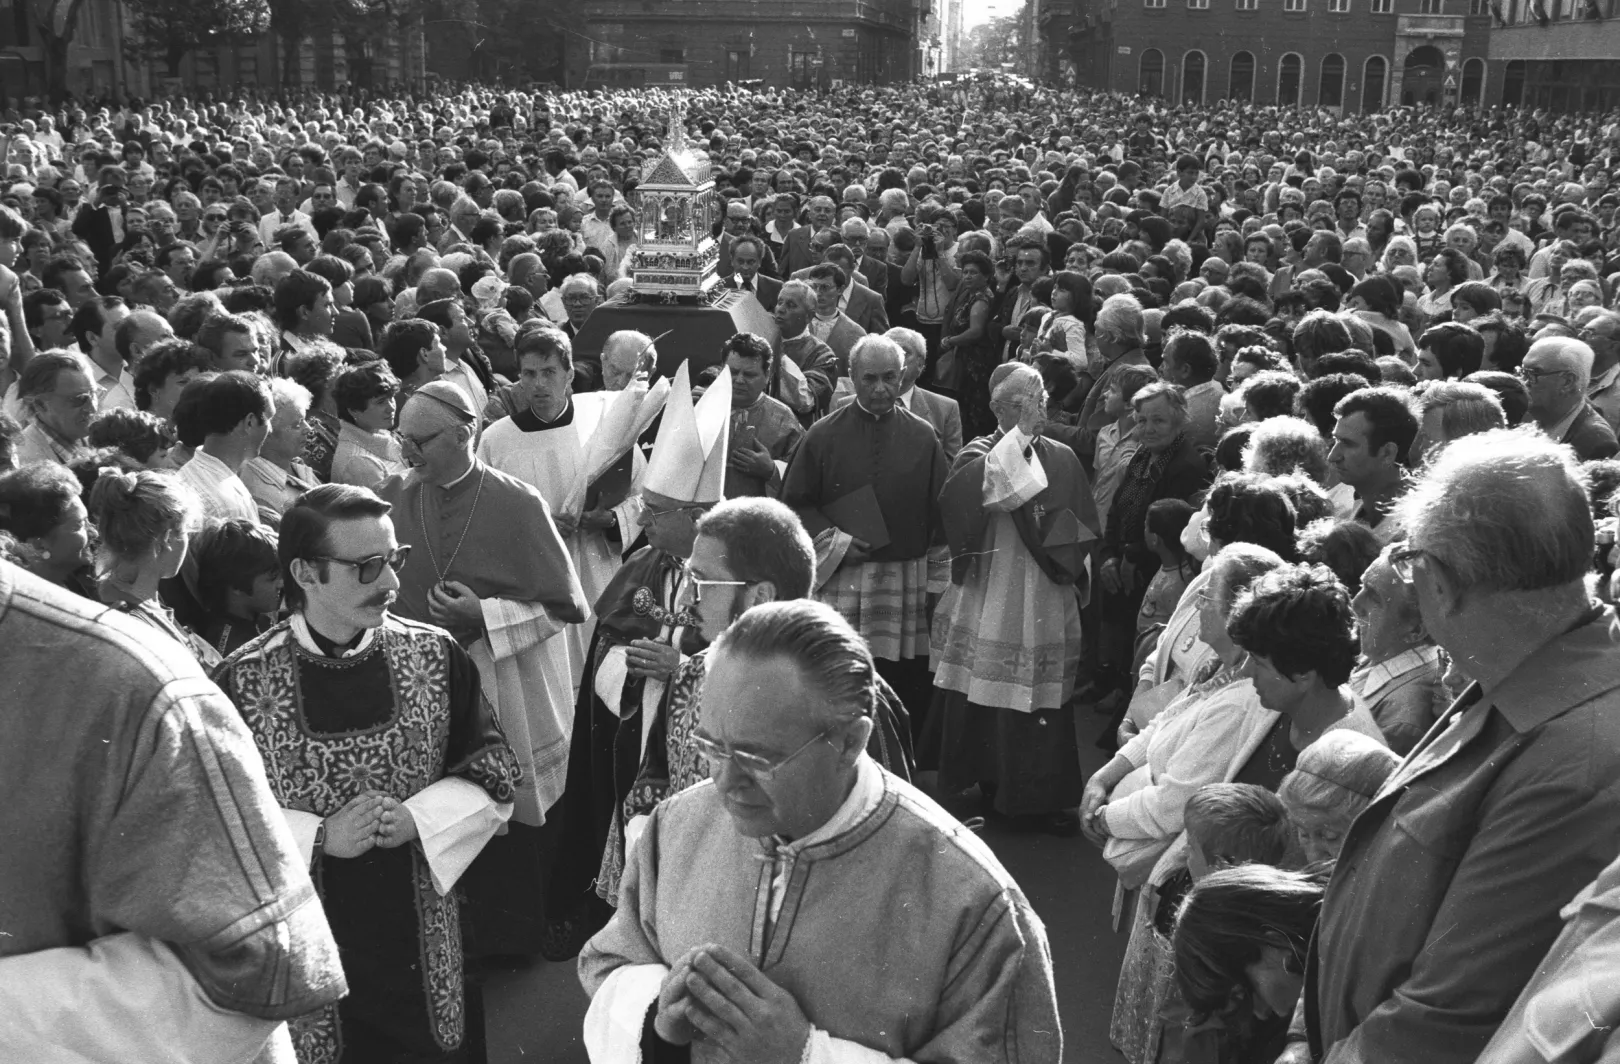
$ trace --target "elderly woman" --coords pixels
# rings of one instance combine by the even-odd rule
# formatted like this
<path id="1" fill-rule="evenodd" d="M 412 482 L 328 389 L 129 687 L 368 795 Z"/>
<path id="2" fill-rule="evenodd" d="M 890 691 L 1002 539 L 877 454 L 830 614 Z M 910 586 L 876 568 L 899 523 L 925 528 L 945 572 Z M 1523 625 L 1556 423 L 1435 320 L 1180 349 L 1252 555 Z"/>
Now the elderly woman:
<path id="1" fill-rule="evenodd" d="M 1264 420 L 1255 425 L 1244 450 L 1244 471 L 1270 476 L 1283 476 L 1299 470 L 1317 484 L 1326 484 L 1328 477 L 1327 444 L 1315 426 L 1301 418 L 1290 416 L 1279 416 Z"/>
<path id="2" fill-rule="evenodd" d="M 90 530 L 78 480 L 66 469 L 56 463 L 42 462 L 0 473 L 0 529 L 14 538 L 17 552 L 28 571 L 46 581 L 82 593 L 84 589 L 79 579 L 90 560 Z"/>
<path id="3" fill-rule="evenodd" d="M 1161 381 L 1145 385 L 1131 398 L 1139 447 L 1126 467 L 1111 504 L 1101 552 L 1099 582 L 1102 587 L 1100 653 L 1106 669 L 1119 675 L 1118 687 L 1124 688 L 1123 672 L 1129 667 L 1129 646 L 1134 642 L 1135 620 L 1148 584 L 1158 564 L 1158 556 L 1145 545 L 1146 512 L 1153 502 L 1168 497 L 1189 501 L 1210 482 L 1209 466 L 1188 433 L 1186 399 L 1180 387 Z"/>
<path id="4" fill-rule="evenodd" d="M 272 529 L 279 528 L 280 518 L 298 497 L 321 483 L 313 471 L 301 461 L 309 436 L 308 419 L 312 398 L 310 391 L 294 380 L 278 376 L 269 381 L 275 411 L 258 455 L 247 460 L 237 472 L 257 505 L 262 522 Z"/>
<path id="5" fill-rule="evenodd" d="M 1578 261 L 1579 249 L 1572 242 L 1565 240 L 1554 243 L 1547 251 L 1547 276 L 1529 281 L 1526 292 L 1532 315 L 1548 314 L 1562 317 L 1566 312 L 1567 286 L 1576 280 L 1596 277 L 1595 269 L 1582 270 L 1577 266 L 1572 270 L 1568 269 Z M 1571 275 L 1566 285 L 1565 275 L 1567 271 Z"/>
<path id="6" fill-rule="evenodd" d="M 1448 380 L 1433 382 L 1419 394 L 1420 429 L 1412 454 L 1426 465 L 1438 450 L 1450 441 L 1462 436 L 1506 427 L 1506 418 L 1501 401 L 1493 391 L 1479 384 Z"/>
<path id="7" fill-rule="evenodd" d="M 1416 246 L 1410 237 L 1405 235 L 1391 236 L 1385 248 L 1380 263 L 1380 271 L 1386 275 L 1393 274 L 1395 270 L 1403 266 L 1412 267 L 1417 265 L 1417 253 Z"/>

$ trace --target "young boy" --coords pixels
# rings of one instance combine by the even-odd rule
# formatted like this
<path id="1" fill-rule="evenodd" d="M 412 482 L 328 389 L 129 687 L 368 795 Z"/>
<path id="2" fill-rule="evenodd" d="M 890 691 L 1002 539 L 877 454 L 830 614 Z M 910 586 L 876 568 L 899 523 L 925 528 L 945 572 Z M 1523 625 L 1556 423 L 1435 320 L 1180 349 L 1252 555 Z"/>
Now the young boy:
<path id="1" fill-rule="evenodd" d="M 258 523 L 237 519 L 211 526 L 199 536 L 194 551 L 197 567 L 197 593 L 207 617 L 198 630 L 204 639 L 225 657 L 269 627 L 281 605 L 282 577 L 275 543 Z"/>

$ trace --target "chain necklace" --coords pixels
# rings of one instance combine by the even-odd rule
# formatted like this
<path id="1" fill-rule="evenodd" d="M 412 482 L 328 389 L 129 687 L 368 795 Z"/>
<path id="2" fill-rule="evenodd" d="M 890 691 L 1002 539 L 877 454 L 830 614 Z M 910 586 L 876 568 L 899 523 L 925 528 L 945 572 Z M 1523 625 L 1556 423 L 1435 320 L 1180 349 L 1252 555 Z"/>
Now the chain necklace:
<path id="1" fill-rule="evenodd" d="M 439 583 L 444 583 L 458 555 L 470 530 L 487 473 L 487 467 L 481 467 L 478 482 L 466 522 L 455 546 L 446 560 L 445 567 L 440 568 L 431 537 L 426 535 L 427 527 L 425 504 L 426 490 L 419 495 L 419 519 L 424 533 L 425 545 Z"/>

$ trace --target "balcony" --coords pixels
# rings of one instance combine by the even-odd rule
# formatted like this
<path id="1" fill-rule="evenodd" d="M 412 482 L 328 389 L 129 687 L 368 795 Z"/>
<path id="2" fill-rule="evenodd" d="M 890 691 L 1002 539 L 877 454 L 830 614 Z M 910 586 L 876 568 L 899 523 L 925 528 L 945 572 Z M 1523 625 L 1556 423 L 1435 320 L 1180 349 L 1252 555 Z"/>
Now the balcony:
<path id="1" fill-rule="evenodd" d="M 1465 16 L 1460 14 L 1453 15 L 1437 14 L 1398 15 L 1397 35 L 1402 36 L 1410 36 L 1430 38 L 1439 38 L 1462 37 L 1465 33 Z"/>

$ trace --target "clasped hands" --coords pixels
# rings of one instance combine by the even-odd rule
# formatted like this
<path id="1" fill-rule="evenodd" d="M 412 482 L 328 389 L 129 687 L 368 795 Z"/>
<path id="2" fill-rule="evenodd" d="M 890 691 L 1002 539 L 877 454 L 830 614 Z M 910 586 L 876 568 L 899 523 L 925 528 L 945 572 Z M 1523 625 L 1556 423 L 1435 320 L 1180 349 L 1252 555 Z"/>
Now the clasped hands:
<path id="1" fill-rule="evenodd" d="M 654 1025 L 660 1039 L 680 1046 L 699 1040 L 716 1047 L 737 1064 L 798 1064 L 813 1028 L 792 995 L 770 980 L 747 958 L 724 946 L 708 944 L 686 951 L 666 977 L 658 998 Z"/>
<path id="2" fill-rule="evenodd" d="M 375 847 L 390 849 L 398 847 L 418 838 L 418 831 L 413 817 L 403 802 L 391 796 L 369 791 L 354 798 L 338 812 L 325 818 L 324 854 L 340 858 L 357 857 Z"/>

